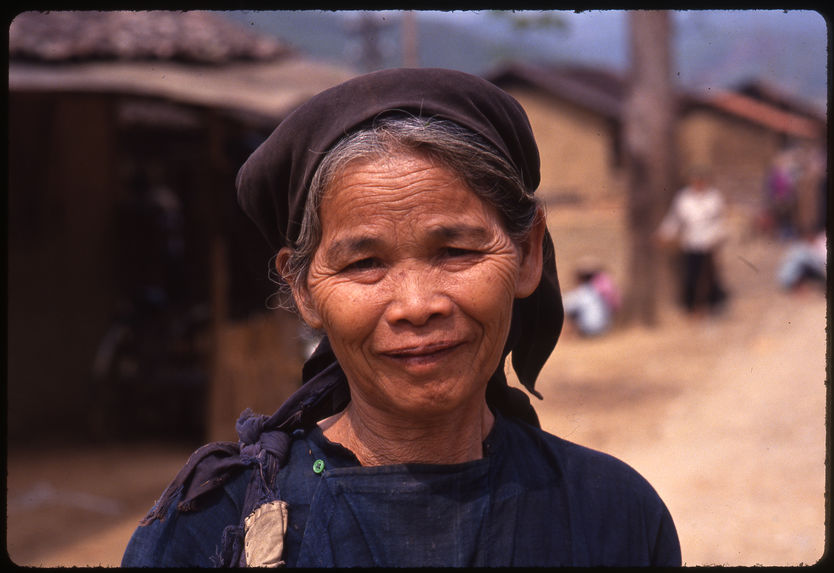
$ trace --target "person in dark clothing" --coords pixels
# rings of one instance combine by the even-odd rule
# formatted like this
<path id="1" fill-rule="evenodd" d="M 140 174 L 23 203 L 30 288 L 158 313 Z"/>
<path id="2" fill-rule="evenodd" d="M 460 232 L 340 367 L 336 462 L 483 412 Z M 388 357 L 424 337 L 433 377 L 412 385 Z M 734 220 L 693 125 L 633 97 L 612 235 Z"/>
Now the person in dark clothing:
<path id="1" fill-rule="evenodd" d="M 238 201 L 277 252 L 274 263 L 290 302 L 307 324 L 323 333 L 322 341 L 304 365 L 303 386 L 270 417 L 245 411 L 237 423 L 239 442 L 210 443 L 194 453 L 135 531 L 123 558 L 123 566 L 592 566 L 681 565 L 680 545 L 670 512 L 651 485 L 625 462 L 543 432 L 527 393 L 508 384 L 503 366 L 508 355 L 521 385 L 536 397 L 535 380 L 558 340 L 564 318 L 553 249 L 542 206 L 533 194 L 539 183 L 539 154 L 527 116 L 516 100 L 480 77 L 444 69 L 392 69 L 360 76 L 313 97 L 284 120 L 239 170 Z"/>

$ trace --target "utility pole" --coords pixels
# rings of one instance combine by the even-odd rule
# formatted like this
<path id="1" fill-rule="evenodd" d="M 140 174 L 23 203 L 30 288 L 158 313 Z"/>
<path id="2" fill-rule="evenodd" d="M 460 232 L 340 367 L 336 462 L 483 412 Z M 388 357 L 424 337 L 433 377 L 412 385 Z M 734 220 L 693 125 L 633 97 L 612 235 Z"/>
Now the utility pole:
<path id="1" fill-rule="evenodd" d="M 417 28 L 416 15 L 413 10 L 408 10 L 403 12 L 402 19 L 402 35 L 403 67 L 419 67 L 418 32 Z"/>
<path id="2" fill-rule="evenodd" d="M 658 258 L 653 239 L 663 208 L 674 191 L 675 177 L 675 103 L 671 72 L 671 21 L 668 11 L 640 11 L 628 12 L 631 65 L 628 84 L 629 91 L 625 106 L 623 135 L 628 175 L 627 224 L 630 243 L 630 256 L 624 302 L 623 317 L 626 323 L 638 321 L 647 326 L 654 326 L 657 320 L 656 301 L 658 290 Z"/>
<path id="3" fill-rule="evenodd" d="M 379 45 L 381 33 L 384 26 L 380 21 L 377 15 L 372 12 L 362 12 L 356 19 L 348 24 L 348 32 L 355 37 L 358 42 L 358 51 L 357 58 L 361 67 L 367 72 L 377 70 L 383 68 L 383 55 Z"/>

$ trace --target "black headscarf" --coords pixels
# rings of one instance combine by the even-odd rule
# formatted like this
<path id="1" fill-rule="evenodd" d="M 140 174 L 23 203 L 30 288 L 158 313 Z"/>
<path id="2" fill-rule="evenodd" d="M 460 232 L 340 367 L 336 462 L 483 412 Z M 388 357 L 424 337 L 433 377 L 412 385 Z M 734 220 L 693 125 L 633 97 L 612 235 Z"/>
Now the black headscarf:
<path id="1" fill-rule="evenodd" d="M 250 157 L 239 171 L 237 181 L 238 200 L 243 210 L 254 222 L 275 250 L 293 244 L 299 234 L 310 183 L 322 158 L 341 138 L 383 114 L 397 111 L 423 117 L 434 117 L 450 120 L 482 136 L 498 149 L 519 173 L 527 191 L 533 193 L 540 183 L 540 165 L 538 149 L 526 113 L 516 100 L 493 84 L 479 77 L 453 70 L 424 68 L 420 69 L 391 69 L 360 76 L 316 95 L 291 113 Z M 532 296 L 515 301 L 510 333 L 503 356 L 511 352 L 513 367 L 521 383 L 534 395 L 541 397 L 535 389 L 536 378 L 558 340 L 564 317 L 551 237 L 546 231 L 544 239 L 544 263 L 541 281 Z M 523 393 L 510 391 L 504 375 L 502 365 L 492 378 L 487 390 L 487 401 L 504 411 L 538 423 L 528 399 Z M 326 340 L 304 367 L 305 382 L 336 361 Z"/>

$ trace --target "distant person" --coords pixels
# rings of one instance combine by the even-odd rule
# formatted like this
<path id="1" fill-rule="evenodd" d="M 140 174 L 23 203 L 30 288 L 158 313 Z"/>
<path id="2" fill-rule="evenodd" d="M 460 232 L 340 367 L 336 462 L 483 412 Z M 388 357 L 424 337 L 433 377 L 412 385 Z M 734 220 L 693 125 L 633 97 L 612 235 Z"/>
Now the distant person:
<path id="1" fill-rule="evenodd" d="M 801 236 L 786 252 L 779 267 L 777 277 L 778 283 L 784 290 L 793 291 L 801 290 L 808 285 L 826 286 L 827 272 L 827 258 L 826 235 L 824 231 L 817 233 L 805 230 Z"/>
<path id="2" fill-rule="evenodd" d="M 564 295 L 563 302 L 566 315 L 579 334 L 586 337 L 598 336 L 608 331 L 612 324 L 613 316 L 620 306 L 620 295 L 609 275 L 596 261 L 584 260 L 577 265 L 576 279 L 578 284 L 575 288 Z"/>
<path id="3" fill-rule="evenodd" d="M 725 216 L 725 201 L 721 192 L 711 184 L 711 175 L 707 169 L 698 167 L 691 172 L 689 184 L 677 193 L 657 232 L 659 240 L 664 243 L 677 242 L 681 253 L 680 271 L 681 304 L 688 313 L 715 312 L 722 309 L 727 299 L 727 293 L 722 283 L 718 260 L 718 252 L 727 235 Z"/>
<path id="4" fill-rule="evenodd" d="M 765 184 L 765 210 L 769 229 L 780 238 L 791 238 L 795 236 L 795 227 L 798 203 L 797 190 L 798 165 L 796 160 L 795 153 L 792 149 L 785 149 L 775 157 L 766 177 Z"/>

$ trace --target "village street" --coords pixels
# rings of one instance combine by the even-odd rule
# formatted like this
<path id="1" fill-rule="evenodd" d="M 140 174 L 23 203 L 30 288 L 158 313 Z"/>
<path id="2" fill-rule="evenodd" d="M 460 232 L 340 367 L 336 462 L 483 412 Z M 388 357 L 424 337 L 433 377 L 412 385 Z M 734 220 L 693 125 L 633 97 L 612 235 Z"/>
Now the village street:
<path id="1" fill-rule="evenodd" d="M 680 535 L 685 565 L 792 565 L 816 562 L 822 555 L 824 542 L 826 402 L 826 300 L 821 292 L 786 293 L 778 291 L 774 278 L 784 245 L 746 235 L 746 215 L 736 210 L 733 220 L 734 237 L 721 254 L 726 278 L 734 300 L 724 316 L 693 321 L 666 307 L 657 329 L 632 328 L 595 341 L 567 337 L 560 342 L 542 377 L 541 390 L 546 399 L 538 407 L 544 426 L 557 435 L 614 454 L 638 469 L 652 483 L 670 508 Z M 618 219 L 598 214 L 594 234 L 617 234 Z M 550 214 L 557 245 L 561 231 L 575 218 Z"/>
<path id="2" fill-rule="evenodd" d="M 577 267 L 587 256 L 602 262 L 622 290 L 629 284 L 626 218 L 643 200 L 660 202 L 661 191 L 636 182 L 651 171 L 685 179 L 693 168 L 707 167 L 728 204 L 731 236 L 721 251 L 720 266 L 732 298 L 725 313 L 694 320 L 676 307 L 671 246 L 658 252 L 657 324 L 618 324 L 600 339 L 582 339 L 568 327 L 537 380 L 543 401 L 532 398 L 545 431 L 621 458 L 645 476 L 665 500 L 677 525 L 685 565 L 795 565 L 820 560 L 826 543 L 827 298 L 821 288 L 785 293 L 776 285 L 776 271 L 790 243 L 764 233 L 782 224 L 777 207 L 795 191 L 797 229 L 818 225 L 827 201 L 827 27 L 817 12 L 803 10 L 670 12 L 675 45 L 689 46 L 674 57 L 674 89 L 666 90 L 674 131 L 662 128 L 666 105 L 640 105 L 641 79 L 666 75 L 665 56 L 652 74 L 639 73 L 638 39 L 664 36 L 639 32 L 638 19 L 616 11 L 564 11 L 564 32 L 588 28 L 590 43 L 531 50 L 533 30 L 486 10 L 477 27 L 457 19 L 461 11 L 442 11 L 416 25 L 409 12 L 299 11 L 72 11 L 22 12 L 9 25 L 8 307 L 6 508 L 5 547 L 12 562 L 22 566 L 117 566 L 133 529 L 204 437 L 234 439 L 234 421 L 244 407 L 270 414 L 298 382 L 302 338 L 292 315 L 273 311 L 275 286 L 266 273 L 272 251 L 236 203 L 234 189 L 239 167 L 275 126 L 311 96 L 357 75 L 376 51 L 394 59 L 366 69 L 404 64 L 384 37 L 419 40 L 413 65 L 468 70 L 504 89 L 523 106 L 535 134 L 541 166 L 537 195 L 546 203 L 563 293 L 574 287 Z M 653 131 L 667 133 L 669 161 L 640 159 Z M 631 54 L 617 65 L 595 59 Z M 601 24 L 608 15 L 618 16 L 616 27 Z"/>
<path id="3" fill-rule="evenodd" d="M 597 340 L 584 340 L 566 333 L 539 379 L 544 401 L 533 399 L 545 429 L 567 439 L 611 453 L 635 467 L 655 486 L 676 520 L 686 565 L 793 565 L 814 563 L 823 555 L 825 539 L 826 298 L 820 291 L 786 294 L 776 290 L 774 271 L 785 245 L 770 240 L 745 237 L 742 225 L 722 256 L 733 302 L 724 316 L 692 322 L 664 304 L 657 328 L 626 327 Z M 148 444 L 139 447 L 26 452 L 12 450 L 9 457 L 7 547 L 15 564 L 44 566 L 117 565 L 125 545 L 138 520 L 188 456 L 187 448 Z M 571 287 L 570 266 L 583 251 L 607 256 L 616 277 L 622 278 L 622 233 L 616 209 L 549 213 L 564 289 Z"/>

